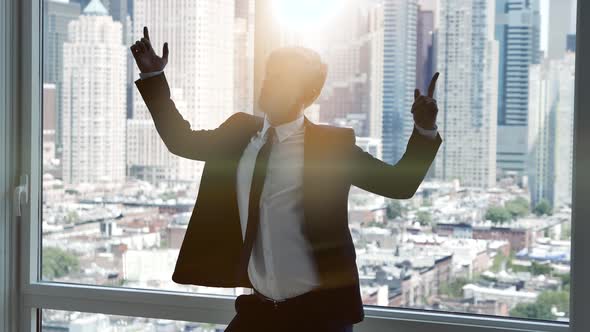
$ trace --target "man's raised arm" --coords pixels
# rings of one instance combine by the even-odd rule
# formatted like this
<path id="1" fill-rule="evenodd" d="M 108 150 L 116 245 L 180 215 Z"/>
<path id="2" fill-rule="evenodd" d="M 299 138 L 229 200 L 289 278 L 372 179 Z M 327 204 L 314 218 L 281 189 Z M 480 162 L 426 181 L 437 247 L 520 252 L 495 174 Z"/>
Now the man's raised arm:
<path id="1" fill-rule="evenodd" d="M 157 56 L 152 48 L 147 27 L 143 27 L 144 37 L 137 41 L 130 48 L 142 77 L 134 82 L 137 87 L 154 121 L 156 129 L 169 151 L 174 154 L 185 158 L 197 160 L 206 160 L 218 150 L 219 134 L 235 116 L 230 117 L 218 128 L 210 130 L 192 130 L 189 122 L 185 120 L 177 109 L 170 97 L 170 89 L 163 70 L 167 63 L 169 51 L 168 44 L 164 43 L 162 57 Z"/>
<path id="2" fill-rule="evenodd" d="M 439 147 L 442 142 L 441 136 L 437 133 L 434 140 L 419 133 L 415 127 L 410 138 L 405 152 L 401 159 L 393 166 L 376 158 L 356 145 L 355 140 L 354 132 L 352 132 L 350 145 L 351 149 L 349 163 L 348 167 L 350 171 L 351 184 L 370 192 L 390 198 L 399 199 L 407 199 L 413 196 L 424 178 L 437 153 Z"/>
<path id="3" fill-rule="evenodd" d="M 368 191 L 394 199 L 405 199 L 413 197 L 431 165 L 442 142 L 442 138 L 437 130 L 436 119 L 438 111 L 436 101 L 433 97 L 439 73 L 435 73 L 429 86 L 427 95 L 423 96 L 418 89 L 415 90 L 412 110 L 414 121 L 414 128 L 407 145 L 405 153 L 395 165 L 388 164 L 374 157 L 356 145 L 354 131 L 351 130 L 349 136 L 350 156 L 347 167 L 350 173 L 351 184 Z"/>
<path id="4" fill-rule="evenodd" d="M 192 130 L 189 122 L 183 118 L 170 97 L 170 90 L 164 73 L 144 79 L 137 79 L 135 83 L 153 119 L 156 129 L 169 151 L 174 154 L 189 159 L 207 161 L 214 153 L 219 151 L 220 134 L 239 113 L 237 113 L 231 116 L 217 128 L 209 130 Z"/>

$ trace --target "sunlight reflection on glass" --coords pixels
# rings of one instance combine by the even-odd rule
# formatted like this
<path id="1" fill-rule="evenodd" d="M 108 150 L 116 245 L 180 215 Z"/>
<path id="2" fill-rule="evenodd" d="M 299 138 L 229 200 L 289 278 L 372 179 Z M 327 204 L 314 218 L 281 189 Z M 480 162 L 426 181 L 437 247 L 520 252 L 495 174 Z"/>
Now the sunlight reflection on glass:
<path id="1" fill-rule="evenodd" d="M 283 27 L 292 30 L 296 30 L 301 32 L 313 29 L 320 28 L 337 15 L 339 11 L 349 0 L 280 0 L 272 2 L 273 10 L 278 21 Z"/>

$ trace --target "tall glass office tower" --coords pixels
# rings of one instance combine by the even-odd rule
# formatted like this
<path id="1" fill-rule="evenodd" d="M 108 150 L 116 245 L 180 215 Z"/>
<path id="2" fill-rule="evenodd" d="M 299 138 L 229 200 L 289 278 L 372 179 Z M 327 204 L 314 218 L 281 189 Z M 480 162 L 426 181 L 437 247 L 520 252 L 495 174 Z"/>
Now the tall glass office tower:
<path id="1" fill-rule="evenodd" d="M 531 64 L 538 64 L 541 58 L 540 43 L 540 0 L 496 0 L 496 17 L 495 36 L 499 43 L 498 92 L 498 125 L 497 164 L 499 171 L 503 174 L 523 175 L 526 171 L 527 149 L 527 121 L 529 86 L 529 68 Z"/>
<path id="2" fill-rule="evenodd" d="M 418 9 L 416 0 L 385 0 L 384 5 L 383 84 L 382 138 L 383 150 L 383 160 L 388 163 L 395 163 L 400 159 L 404 152 L 413 128 L 413 119 L 411 109 L 413 102 L 413 92 L 415 88 L 416 54 L 416 34 Z"/>

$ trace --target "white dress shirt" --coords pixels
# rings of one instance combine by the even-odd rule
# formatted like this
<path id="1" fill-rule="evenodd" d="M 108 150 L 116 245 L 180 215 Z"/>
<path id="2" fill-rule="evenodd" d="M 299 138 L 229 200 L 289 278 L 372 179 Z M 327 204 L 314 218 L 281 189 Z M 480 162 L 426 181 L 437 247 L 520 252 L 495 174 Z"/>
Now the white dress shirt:
<path id="1" fill-rule="evenodd" d="M 276 135 L 269 154 L 268 167 L 260 199 L 260 222 L 248 267 L 248 275 L 253 286 L 256 290 L 268 297 L 277 300 L 293 297 L 305 293 L 319 285 L 318 274 L 315 270 L 311 248 L 302 231 L 303 221 L 303 193 L 302 189 L 304 152 L 304 117 L 302 115 L 295 120 L 275 127 Z M 253 136 L 243 152 L 237 167 L 237 178 L 236 182 L 238 206 L 243 239 L 246 231 L 250 189 L 255 162 L 260 149 L 266 141 L 266 133 L 271 124 L 265 116 L 263 128 Z M 438 129 L 428 130 L 415 126 L 420 133 L 434 139 Z M 162 73 L 160 72 L 140 73 L 140 78 L 144 79 Z"/>
<path id="2" fill-rule="evenodd" d="M 276 137 L 270 149 L 268 166 L 260 199 L 260 225 L 253 247 L 248 269 L 248 274 L 254 288 L 268 297 L 278 300 L 303 294 L 320 284 L 314 266 L 311 249 L 302 232 L 303 220 L 303 189 L 304 117 L 300 116 L 296 120 L 275 127 Z M 250 188 L 255 163 L 259 150 L 266 141 L 266 133 L 271 123 L 265 117 L 263 128 L 253 136 L 243 152 L 237 168 L 237 194 L 242 233 L 244 240 L 247 223 Z"/>

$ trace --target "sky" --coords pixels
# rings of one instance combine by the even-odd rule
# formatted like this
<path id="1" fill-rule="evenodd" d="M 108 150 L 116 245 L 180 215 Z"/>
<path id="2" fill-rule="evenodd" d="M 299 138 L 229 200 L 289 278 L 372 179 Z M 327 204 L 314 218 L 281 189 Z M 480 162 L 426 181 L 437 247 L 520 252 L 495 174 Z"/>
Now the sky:
<path id="1" fill-rule="evenodd" d="M 547 50 L 548 34 L 548 28 L 549 6 L 549 1 L 563 1 L 565 0 L 541 0 L 540 4 L 541 8 L 541 50 Z M 576 23 L 577 1 L 583 1 L 581 0 L 571 0 L 572 5 L 571 10 L 571 16 L 569 32 L 573 34 L 576 32 Z"/>

